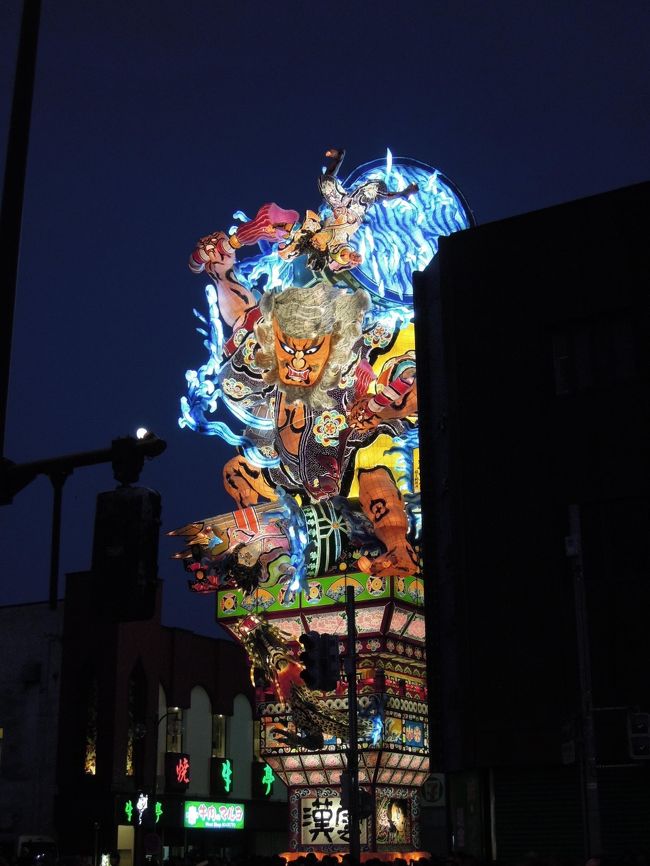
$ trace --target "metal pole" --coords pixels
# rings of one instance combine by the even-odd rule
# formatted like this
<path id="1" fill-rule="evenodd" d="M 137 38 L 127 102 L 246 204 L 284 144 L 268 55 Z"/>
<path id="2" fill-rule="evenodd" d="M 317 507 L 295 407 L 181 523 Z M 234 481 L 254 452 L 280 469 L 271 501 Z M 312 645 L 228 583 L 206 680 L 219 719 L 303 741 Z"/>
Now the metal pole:
<path id="1" fill-rule="evenodd" d="M 24 0 L 16 68 L 10 125 L 8 135 L 2 201 L 0 208 L 0 241 L 3 251 L 0 261 L 0 291 L 2 295 L 2 312 L 0 320 L 0 451 L 4 456 L 4 447 L 13 325 L 25 181 L 38 40 L 41 2 L 37 0 Z"/>
<path id="2" fill-rule="evenodd" d="M 582 733 L 582 747 L 580 751 L 581 776 L 584 783 L 583 793 L 585 831 L 588 857 L 600 856 L 601 852 L 601 837 L 600 816 L 596 762 L 591 670 L 582 549 L 582 538 L 579 505 L 569 505 L 569 535 L 567 539 L 567 554 L 571 561 L 574 589 L 579 682 L 581 709 Z"/>
<path id="3" fill-rule="evenodd" d="M 157 792 L 157 781 L 158 775 L 157 771 L 158 767 L 158 757 L 160 741 L 160 725 L 167 719 L 170 714 L 178 712 L 179 708 L 175 707 L 168 711 L 160 717 L 155 716 L 154 756 L 154 762 L 153 783 L 152 788 L 154 799 L 155 800 Z M 167 746 L 165 740 L 165 751 L 167 751 Z"/>
<path id="4" fill-rule="evenodd" d="M 64 484 L 70 473 L 61 471 L 49 476 L 53 487 L 53 508 L 50 565 L 49 596 L 49 606 L 51 610 L 56 610 L 58 601 L 58 583 L 60 552 L 62 506 L 62 494 Z"/>
<path id="5" fill-rule="evenodd" d="M 346 606 L 348 650 L 346 662 L 346 671 L 348 679 L 348 706 L 349 728 L 348 765 L 350 800 L 349 807 L 349 831 L 351 863 L 355 866 L 360 863 L 360 834 L 358 802 L 358 745 L 357 712 L 356 653 L 356 633 L 355 620 L 354 589 L 349 584 L 346 589 Z"/>
<path id="6" fill-rule="evenodd" d="M 99 822 L 95 821 L 93 826 L 94 828 L 94 866 L 100 866 L 99 843 L 99 836 L 100 826 Z"/>

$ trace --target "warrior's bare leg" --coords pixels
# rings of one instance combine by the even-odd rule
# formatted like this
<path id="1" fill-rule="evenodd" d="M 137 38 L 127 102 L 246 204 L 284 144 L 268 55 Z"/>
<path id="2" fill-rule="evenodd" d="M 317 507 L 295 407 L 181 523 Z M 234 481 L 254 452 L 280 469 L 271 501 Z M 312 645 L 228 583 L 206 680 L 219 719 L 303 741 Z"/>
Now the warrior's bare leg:
<path id="1" fill-rule="evenodd" d="M 388 191 L 379 193 L 379 198 L 391 199 L 394 198 L 407 198 L 419 191 L 419 187 L 417 183 L 411 183 L 402 190 L 396 191 Z"/>
<path id="2" fill-rule="evenodd" d="M 226 462 L 223 468 L 223 478 L 225 489 L 236 501 L 240 508 L 248 507 L 257 503 L 261 497 L 265 499 L 273 500 L 277 498 L 274 490 L 267 482 L 261 469 L 253 465 L 243 457 L 238 455 Z"/>
<path id="3" fill-rule="evenodd" d="M 386 553 L 372 560 L 360 561 L 362 569 L 374 575 L 410 575 L 418 573 L 418 564 L 416 555 L 407 540 L 408 520 L 401 495 L 389 470 L 383 467 L 359 471 L 359 500 L 364 513 L 372 523 L 376 537 L 386 546 Z"/>

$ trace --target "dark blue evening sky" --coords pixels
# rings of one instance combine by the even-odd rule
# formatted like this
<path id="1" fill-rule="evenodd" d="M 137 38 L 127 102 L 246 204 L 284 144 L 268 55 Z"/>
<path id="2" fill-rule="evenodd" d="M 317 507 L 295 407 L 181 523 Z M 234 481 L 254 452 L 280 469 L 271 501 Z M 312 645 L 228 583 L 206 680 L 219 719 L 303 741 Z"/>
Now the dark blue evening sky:
<path id="1" fill-rule="evenodd" d="M 144 424 L 169 442 L 166 454 L 146 466 L 141 482 L 162 492 L 165 529 L 230 508 L 221 484 L 221 465 L 232 452 L 224 445 L 177 428 L 178 402 L 184 388 L 184 372 L 205 360 L 191 308 L 202 305 L 204 280 L 189 273 L 185 262 L 197 237 L 228 225 L 236 208 L 251 212 L 269 199 L 300 211 L 318 204 L 315 181 L 326 146 L 347 147 L 346 170 L 386 153 L 414 157 L 440 168 L 460 186 L 481 223 L 649 179 L 650 133 L 650 8 L 646 2 L 573 2 L 569 0 L 466 2 L 354 2 L 331 4 L 149 0 L 44 0 L 25 205 L 15 325 L 6 454 L 17 462 L 108 445 L 111 439 Z M 2 581 L 0 604 L 45 599 L 48 585 L 51 500 L 50 482 L 41 478 L 0 512 Z M 113 486 L 108 466 L 77 471 L 65 487 L 61 573 L 89 568 L 95 494 Z M 167 558 L 176 546 L 162 542 L 160 572 L 165 581 L 164 622 L 214 634 L 212 599 L 190 596 L 182 569 Z M 4 156 L 20 11 L 18 0 L 5 0 L 0 7 L 0 156 Z M 553 237 L 539 238 L 540 258 L 553 255 Z"/>

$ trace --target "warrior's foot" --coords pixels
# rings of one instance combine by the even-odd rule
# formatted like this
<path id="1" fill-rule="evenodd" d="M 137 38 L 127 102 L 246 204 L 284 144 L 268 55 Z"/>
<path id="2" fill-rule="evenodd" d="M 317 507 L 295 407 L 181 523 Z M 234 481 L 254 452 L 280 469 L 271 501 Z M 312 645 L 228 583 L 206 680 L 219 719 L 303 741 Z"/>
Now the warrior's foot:
<path id="1" fill-rule="evenodd" d="M 358 564 L 362 571 L 374 576 L 409 576 L 419 573 L 419 564 L 413 548 L 405 541 L 403 544 L 395 547 L 371 560 L 367 557 L 359 557 Z"/>
<path id="2" fill-rule="evenodd" d="M 336 176 L 345 155 L 345 149 L 330 148 L 325 152 L 325 156 L 331 160 L 330 164 L 326 169 L 326 175 L 333 177 Z"/>

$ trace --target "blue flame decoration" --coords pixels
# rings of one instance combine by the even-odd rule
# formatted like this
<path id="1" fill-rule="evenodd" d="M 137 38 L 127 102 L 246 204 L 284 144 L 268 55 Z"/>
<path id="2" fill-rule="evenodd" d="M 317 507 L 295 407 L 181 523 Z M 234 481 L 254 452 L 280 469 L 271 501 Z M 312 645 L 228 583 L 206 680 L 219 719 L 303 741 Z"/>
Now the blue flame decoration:
<path id="1" fill-rule="evenodd" d="M 408 199 L 397 198 L 385 200 L 369 209 L 363 225 L 351 241 L 365 259 L 352 273 L 376 299 L 401 304 L 412 304 L 412 275 L 415 270 L 423 270 L 437 252 L 439 238 L 469 227 L 474 223 L 470 209 L 461 193 L 445 175 L 424 163 L 408 158 L 393 157 L 387 150 L 387 159 L 369 162 L 355 169 L 342 184 L 350 191 L 369 179 L 382 179 L 391 191 L 403 190 L 412 181 L 418 184 L 420 190 Z"/>
<path id="2" fill-rule="evenodd" d="M 387 147 L 386 157 L 386 161 L 385 176 L 386 180 L 390 175 L 392 170 L 392 166 L 393 158 L 391 150 Z"/>
<path id="3" fill-rule="evenodd" d="M 404 496 L 405 504 L 405 508 L 408 520 L 409 529 L 408 534 L 415 539 L 421 539 L 422 535 L 422 522 L 421 499 L 421 495 L 418 493 L 414 494 L 407 494 Z"/>
<path id="4" fill-rule="evenodd" d="M 310 541 L 305 516 L 294 498 L 289 495 L 283 487 L 279 486 L 275 489 L 284 512 L 284 526 L 290 542 L 290 559 L 291 565 L 294 570 L 289 590 L 307 590 L 307 574 L 306 562 L 310 551 L 314 547 L 314 543 Z"/>
<path id="5" fill-rule="evenodd" d="M 181 416 L 178 423 L 181 428 L 187 427 L 196 432 L 211 436 L 216 435 L 231 445 L 242 448 L 245 456 L 252 462 L 261 467 L 271 467 L 279 465 L 279 458 L 267 455 L 247 436 L 235 434 L 226 423 L 213 419 L 217 412 L 220 399 L 237 418 L 248 426 L 261 431 L 273 429 L 273 420 L 268 418 L 258 418 L 230 400 L 215 383 L 221 368 L 224 337 L 219 313 L 217 292 L 213 284 L 205 287 L 209 319 L 194 309 L 196 318 L 209 329 L 200 327 L 196 330 L 205 337 L 204 345 L 208 352 L 208 361 L 197 370 L 186 371 L 187 395 L 181 398 Z"/>
<path id="6" fill-rule="evenodd" d="M 263 291 L 279 291 L 293 284 L 294 280 L 294 268 L 293 263 L 283 261 L 277 253 L 277 248 L 264 241 L 259 241 L 261 253 L 236 262 L 234 269 L 235 276 L 244 286 L 258 295 Z"/>
<path id="7" fill-rule="evenodd" d="M 372 719 L 372 723 L 371 738 L 372 745 L 377 745 L 380 741 L 382 737 L 384 724 L 382 716 L 377 715 Z"/>
<path id="8" fill-rule="evenodd" d="M 415 477 L 414 452 L 419 446 L 419 437 L 418 430 L 411 429 L 395 439 L 392 447 L 385 452 L 386 455 L 399 455 L 395 464 L 396 478 L 396 483 L 403 496 L 409 525 L 409 535 L 416 539 L 420 539 L 422 534 L 421 494 L 415 492 Z"/>
<path id="9" fill-rule="evenodd" d="M 362 698 L 358 708 L 360 718 L 371 720 L 371 728 L 370 733 L 363 739 L 370 739 L 372 745 L 377 745 L 382 738 L 384 727 L 384 719 L 388 695 L 385 693 L 371 695 L 366 698 L 367 702 L 364 706 L 364 698 Z"/>
<path id="10" fill-rule="evenodd" d="M 396 462 L 395 469 L 398 474 L 396 480 L 398 487 L 403 494 L 414 494 L 415 471 L 414 462 L 414 452 L 419 446 L 419 436 L 417 430 L 411 429 L 393 440 L 393 446 L 384 453 L 387 455 L 397 455 L 398 459 Z"/>

